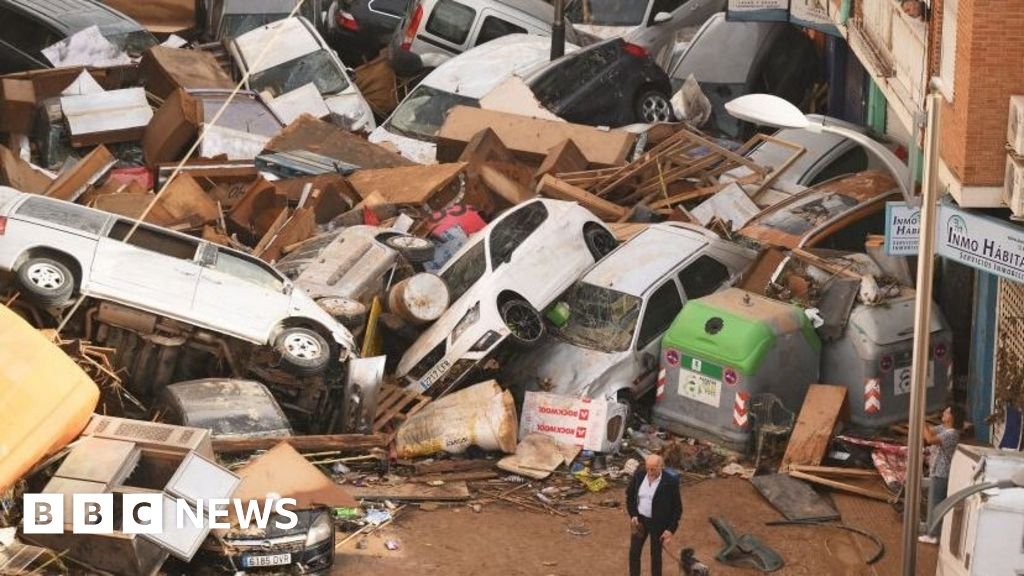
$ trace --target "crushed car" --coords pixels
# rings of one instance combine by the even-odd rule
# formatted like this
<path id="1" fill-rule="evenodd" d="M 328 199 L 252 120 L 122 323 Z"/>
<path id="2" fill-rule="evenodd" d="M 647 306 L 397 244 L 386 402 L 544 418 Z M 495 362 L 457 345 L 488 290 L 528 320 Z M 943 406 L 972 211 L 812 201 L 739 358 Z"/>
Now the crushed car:
<path id="1" fill-rule="evenodd" d="M 754 260 L 757 253 L 725 240 L 705 229 L 689 224 L 668 222 L 652 225 L 633 237 L 595 265 L 557 299 L 549 318 L 553 323 L 542 345 L 520 355 L 504 366 L 502 381 L 519 394 L 529 391 L 542 391 L 569 396 L 606 399 L 628 402 L 641 396 L 653 387 L 658 369 L 661 337 L 687 301 L 705 296 L 732 284 Z"/>
<path id="2" fill-rule="evenodd" d="M 330 363 L 347 361 L 355 345 L 350 333 L 273 267 L 256 257 L 180 233 L 68 202 L 0 187 L 0 270 L 12 273 L 23 292 L 43 306 L 58 307 L 68 305 L 76 294 L 131 308 L 120 323 L 156 324 L 158 316 L 275 350 L 283 366 L 300 375 L 324 373 Z M 118 314 L 108 306 L 107 314 Z"/>
<path id="3" fill-rule="evenodd" d="M 536 199 L 510 209 L 472 237 L 439 273 L 448 286 L 452 304 L 444 314 L 419 337 L 403 356 L 395 373 L 407 383 L 408 388 L 419 392 L 452 388 L 462 382 L 472 369 L 496 352 L 499 345 L 509 338 L 523 345 L 536 344 L 545 332 L 541 312 L 589 266 L 612 251 L 618 244 L 607 226 L 585 209 L 572 202 Z"/>

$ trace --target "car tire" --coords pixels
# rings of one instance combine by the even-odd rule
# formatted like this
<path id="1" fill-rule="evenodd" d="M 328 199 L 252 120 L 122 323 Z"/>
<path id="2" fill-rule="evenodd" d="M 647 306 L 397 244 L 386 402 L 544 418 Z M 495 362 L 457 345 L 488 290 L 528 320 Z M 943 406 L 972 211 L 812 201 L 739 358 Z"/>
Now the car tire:
<path id="1" fill-rule="evenodd" d="M 583 230 L 584 239 L 586 246 L 596 261 L 600 260 L 606 256 L 618 246 L 616 238 L 608 231 L 598 226 L 589 226 Z"/>
<path id="2" fill-rule="evenodd" d="M 515 298 L 500 304 L 500 314 L 503 321 L 509 329 L 514 340 L 519 343 L 527 346 L 535 344 L 540 341 L 545 332 L 543 319 L 538 311 L 527 301 L 519 298 Z"/>
<path id="3" fill-rule="evenodd" d="M 642 123 L 669 122 L 673 120 L 673 112 L 670 97 L 657 90 L 652 89 L 642 90 L 636 99 L 635 104 L 635 113 L 637 122 Z"/>
<path id="4" fill-rule="evenodd" d="M 328 342 L 318 333 L 310 329 L 298 327 L 291 327 L 283 330 L 276 340 L 274 346 L 275 350 L 280 354 L 283 366 L 289 371 L 300 376 L 308 376 L 322 373 L 326 368 L 330 360 L 331 354 Z"/>
<path id="5" fill-rule="evenodd" d="M 408 261 L 413 264 L 429 262 L 433 260 L 435 251 L 435 246 L 433 242 L 427 239 L 409 235 L 400 235 L 386 238 L 383 242 L 385 245 L 397 251 Z"/>
<path id="6" fill-rule="evenodd" d="M 359 301 L 341 297 L 329 297 L 318 300 L 317 304 L 337 321 L 350 330 L 354 330 L 363 327 L 366 322 L 368 314 L 368 307 Z"/>
<path id="7" fill-rule="evenodd" d="M 43 257 L 28 258 L 29 259 L 18 268 L 17 275 L 18 282 L 29 297 L 38 304 L 44 306 L 59 306 L 67 303 L 73 294 L 76 280 L 72 272 L 66 265 L 55 259 Z"/>

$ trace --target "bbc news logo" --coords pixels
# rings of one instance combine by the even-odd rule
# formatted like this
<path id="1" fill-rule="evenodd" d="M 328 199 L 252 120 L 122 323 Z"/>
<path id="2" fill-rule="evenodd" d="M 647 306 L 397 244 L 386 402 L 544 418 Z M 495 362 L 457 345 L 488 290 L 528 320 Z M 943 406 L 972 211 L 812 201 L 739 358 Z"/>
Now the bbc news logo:
<path id="1" fill-rule="evenodd" d="M 200 499 L 193 504 L 184 499 L 166 499 L 163 493 L 152 494 L 121 494 L 119 532 L 130 534 L 159 534 L 171 529 L 201 528 L 230 529 L 229 514 L 233 511 L 239 527 L 244 530 L 253 527 L 266 530 L 273 515 L 276 519 L 273 526 L 282 530 L 294 528 L 299 520 L 293 509 L 297 501 L 292 498 L 269 498 L 262 501 L 220 498 Z M 67 519 L 71 520 L 72 534 L 110 534 L 114 532 L 117 510 L 112 493 L 73 494 L 71 510 L 65 510 L 64 494 L 25 494 L 23 528 L 25 534 L 63 534 Z M 173 524 L 164 521 L 167 513 L 173 515 Z"/>

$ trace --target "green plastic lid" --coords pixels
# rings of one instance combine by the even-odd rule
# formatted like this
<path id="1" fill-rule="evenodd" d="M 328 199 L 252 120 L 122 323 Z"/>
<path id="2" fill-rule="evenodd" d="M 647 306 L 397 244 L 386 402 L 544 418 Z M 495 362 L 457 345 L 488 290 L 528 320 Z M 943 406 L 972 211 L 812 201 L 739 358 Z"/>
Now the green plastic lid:
<path id="1" fill-rule="evenodd" d="M 750 374 L 755 371 L 766 354 L 771 350 L 777 336 L 799 331 L 814 349 L 820 349 L 820 342 L 809 321 L 800 308 L 735 288 L 731 288 L 703 298 L 689 301 L 676 318 L 662 340 L 662 349 L 674 348 L 705 360 L 732 367 L 742 373 Z"/>

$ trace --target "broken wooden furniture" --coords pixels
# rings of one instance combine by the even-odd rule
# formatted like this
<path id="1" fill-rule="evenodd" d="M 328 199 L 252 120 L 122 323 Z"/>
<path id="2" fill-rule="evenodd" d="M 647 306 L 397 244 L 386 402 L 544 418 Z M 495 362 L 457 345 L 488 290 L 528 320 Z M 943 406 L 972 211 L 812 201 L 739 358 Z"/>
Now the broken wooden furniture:
<path id="1" fill-rule="evenodd" d="M 763 393 L 751 397 L 750 414 L 753 420 L 753 430 L 756 444 L 754 469 L 758 468 L 766 438 L 772 440 L 788 436 L 793 430 L 795 414 L 786 408 L 782 402 L 776 395 L 769 393 Z"/>

